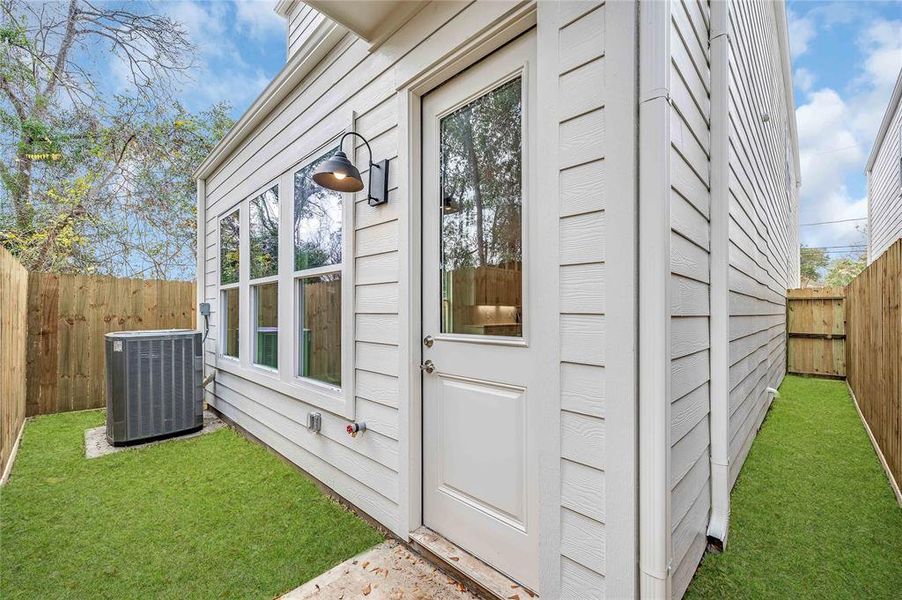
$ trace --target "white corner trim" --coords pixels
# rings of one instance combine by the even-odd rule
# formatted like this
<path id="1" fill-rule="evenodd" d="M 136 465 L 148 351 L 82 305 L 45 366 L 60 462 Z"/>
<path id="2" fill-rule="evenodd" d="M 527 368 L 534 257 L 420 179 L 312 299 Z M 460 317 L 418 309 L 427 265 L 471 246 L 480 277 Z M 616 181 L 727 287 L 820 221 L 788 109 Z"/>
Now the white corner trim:
<path id="1" fill-rule="evenodd" d="M 902 99 L 902 70 L 900 70 L 888 105 L 873 145 L 866 164 L 865 172 L 870 172 L 876 160 L 877 156 L 892 122 L 895 111 Z"/>
<path id="2" fill-rule="evenodd" d="M 707 531 L 708 538 L 716 540 L 723 549 L 726 545 L 729 528 L 730 503 L 729 448 L 729 264 L 729 3 L 715 0 L 711 7 L 710 55 L 711 59 L 710 127 L 711 147 L 710 272 L 710 435 L 711 511 Z"/>
<path id="3" fill-rule="evenodd" d="M 788 121 L 789 125 L 793 156 L 793 164 L 796 185 L 800 185 L 801 180 L 799 149 L 792 78 L 792 67 L 787 24 L 785 2 L 773 2 L 775 16 L 778 41 L 781 52 L 780 59 Z"/>
<path id="4" fill-rule="evenodd" d="M 347 32 L 345 28 L 325 18 L 290 58 L 282 69 L 236 123 L 213 149 L 193 174 L 195 179 L 206 179 L 249 135 L 344 36 Z"/>
<path id="5" fill-rule="evenodd" d="M 670 470 L 670 392 L 671 384 L 670 231 L 670 43 L 671 9 L 669 2 L 640 3 L 639 32 L 639 293 L 638 311 L 639 333 L 639 419 L 639 595 L 643 598 L 670 598 L 672 549 Z"/>

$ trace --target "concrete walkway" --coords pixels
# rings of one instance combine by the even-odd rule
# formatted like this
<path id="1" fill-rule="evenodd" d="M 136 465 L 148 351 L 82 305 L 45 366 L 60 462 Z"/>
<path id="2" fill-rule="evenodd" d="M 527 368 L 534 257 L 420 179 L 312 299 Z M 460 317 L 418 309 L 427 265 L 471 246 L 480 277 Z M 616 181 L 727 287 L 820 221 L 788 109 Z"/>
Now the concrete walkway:
<path id="1" fill-rule="evenodd" d="M 467 591 L 463 586 L 394 540 L 389 540 L 339 565 L 281 597 L 281 600 L 349 600 L 353 599 L 380 600 L 477 600 L 476 596 Z"/>

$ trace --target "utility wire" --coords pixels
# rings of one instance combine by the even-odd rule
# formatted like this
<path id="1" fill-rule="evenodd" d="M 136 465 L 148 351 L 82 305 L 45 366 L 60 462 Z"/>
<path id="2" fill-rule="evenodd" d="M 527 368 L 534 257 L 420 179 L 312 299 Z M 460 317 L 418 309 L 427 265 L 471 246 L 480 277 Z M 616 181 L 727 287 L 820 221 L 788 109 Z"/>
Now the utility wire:
<path id="1" fill-rule="evenodd" d="M 858 218 L 838 220 L 832 221 L 816 222 L 810 223 L 800 224 L 799 227 L 812 226 L 839 223 L 851 222 L 867 220 L 867 216 L 862 218 Z"/>

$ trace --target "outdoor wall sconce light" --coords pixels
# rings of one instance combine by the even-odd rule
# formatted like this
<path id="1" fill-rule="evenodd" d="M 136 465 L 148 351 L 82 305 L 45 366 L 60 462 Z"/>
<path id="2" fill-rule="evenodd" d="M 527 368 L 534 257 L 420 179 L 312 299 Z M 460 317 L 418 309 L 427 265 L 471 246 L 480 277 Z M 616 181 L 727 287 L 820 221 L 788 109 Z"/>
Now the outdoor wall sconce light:
<path id="1" fill-rule="evenodd" d="M 364 185 L 359 171 L 340 148 L 335 154 L 321 164 L 313 176 L 314 182 L 327 189 L 340 192 L 357 192 L 363 189 Z M 389 163 L 387 159 L 374 163 L 371 148 L 366 138 L 356 132 L 352 131 L 344 134 L 340 139 L 339 149 L 347 136 L 352 135 L 359 137 L 365 144 L 369 153 L 368 192 L 368 202 L 371 207 L 387 203 L 388 199 L 388 185 Z"/>

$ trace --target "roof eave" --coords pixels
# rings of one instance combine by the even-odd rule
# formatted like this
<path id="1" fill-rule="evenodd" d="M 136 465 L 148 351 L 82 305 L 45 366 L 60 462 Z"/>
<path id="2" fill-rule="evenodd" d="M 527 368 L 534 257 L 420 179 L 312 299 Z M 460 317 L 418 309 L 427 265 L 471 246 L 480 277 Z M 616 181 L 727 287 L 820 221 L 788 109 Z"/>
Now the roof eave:
<path id="1" fill-rule="evenodd" d="M 902 69 L 900 69 L 891 97 L 870 153 L 866 163 L 865 172 L 870 172 L 874 165 L 879 150 L 882 145 L 891 124 L 894 114 L 902 99 Z"/>
<path id="2" fill-rule="evenodd" d="M 253 131 L 266 117 L 325 56 L 347 32 L 345 28 L 325 18 L 291 57 L 282 69 L 227 133 L 211 151 L 206 158 L 193 173 L 194 179 L 206 179 Z"/>

